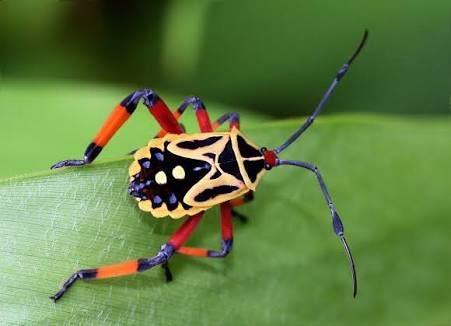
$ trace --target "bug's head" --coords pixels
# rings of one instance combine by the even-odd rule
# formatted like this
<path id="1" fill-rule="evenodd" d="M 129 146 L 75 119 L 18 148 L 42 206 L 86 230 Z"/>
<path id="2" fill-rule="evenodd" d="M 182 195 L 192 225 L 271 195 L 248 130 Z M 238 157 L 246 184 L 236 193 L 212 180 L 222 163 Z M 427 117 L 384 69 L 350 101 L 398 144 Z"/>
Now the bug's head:
<path id="1" fill-rule="evenodd" d="M 351 64 L 360 52 L 365 44 L 368 36 L 368 32 L 366 29 L 360 44 L 348 60 L 341 68 L 311 116 L 283 143 L 272 151 L 264 147 L 260 149 L 264 159 L 264 169 L 269 170 L 277 166 L 286 165 L 297 166 L 309 170 L 315 174 L 327 203 L 331 214 L 333 227 L 334 231 L 341 241 L 347 256 L 351 268 L 353 283 L 353 294 L 355 298 L 357 290 L 357 282 L 355 266 L 350 249 L 344 235 L 344 228 L 341 220 L 335 208 L 329 193 L 322 177 L 317 167 L 312 164 L 305 162 L 293 160 L 284 160 L 279 158 L 279 154 L 297 140 L 300 136 L 314 121 L 321 111 L 330 96 L 339 82 L 344 76 L 349 69 Z"/>

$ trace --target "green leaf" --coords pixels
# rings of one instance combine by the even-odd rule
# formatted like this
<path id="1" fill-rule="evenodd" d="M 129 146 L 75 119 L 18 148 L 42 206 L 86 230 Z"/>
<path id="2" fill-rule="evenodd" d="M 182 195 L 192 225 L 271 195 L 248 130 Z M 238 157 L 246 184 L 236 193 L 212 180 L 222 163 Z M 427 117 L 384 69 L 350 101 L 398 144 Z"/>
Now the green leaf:
<path id="1" fill-rule="evenodd" d="M 312 324 L 321 325 L 382 325 L 424 325 L 449 323 L 451 256 L 448 231 L 451 227 L 449 212 L 451 122 L 448 117 L 440 120 L 367 116 L 321 117 L 303 137 L 283 154 L 283 158 L 300 159 L 318 164 L 342 218 L 358 269 L 359 291 L 357 298 L 352 299 L 350 274 L 341 245 L 332 232 L 329 213 L 314 176 L 310 172 L 292 167 L 275 168 L 266 175 L 257 190 L 255 201 L 238 210 L 250 217 L 247 224 L 235 223 L 235 245 L 232 254 L 223 260 L 176 256 L 170 261 L 175 280 L 166 284 L 161 267 L 135 276 L 104 280 L 77 282 L 57 305 L 48 299 L 71 273 L 81 268 L 90 268 L 134 258 L 152 256 L 181 222 L 169 219 L 156 219 L 141 211 L 127 193 L 127 168 L 130 158 L 105 161 L 81 168 L 71 168 L 0 181 L 0 322 L 16 324 L 61 324 L 244 325 Z M 243 131 L 256 143 L 270 147 L 277 146 L 300 124 L 301 119 L 261 124 Z M 218 248 L 220 236 L 217 208 L 210 210 L 190 241 L 190 245 Z"/>

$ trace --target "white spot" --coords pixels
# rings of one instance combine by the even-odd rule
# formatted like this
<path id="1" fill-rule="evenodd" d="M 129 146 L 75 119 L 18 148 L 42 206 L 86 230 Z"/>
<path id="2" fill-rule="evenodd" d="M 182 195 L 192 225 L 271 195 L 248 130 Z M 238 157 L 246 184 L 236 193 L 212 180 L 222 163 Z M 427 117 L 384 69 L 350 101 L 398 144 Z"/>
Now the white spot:
<path id="1" fill-rule="evenodd" d="M 165 173 L 163 172 L 165 171 L 159 171 L 155 176 L 155 180 L 157 183 L 158 184 L 163 185 L 167 183 L 167 177 Z"/>
<path id="2" fill-rule="evenodd" d="M 180 180 L 185 178 L 185 171 L 182 166 L 178 165 L 177 166 L 173 168 L 172 173 L 173 177 Z"/>

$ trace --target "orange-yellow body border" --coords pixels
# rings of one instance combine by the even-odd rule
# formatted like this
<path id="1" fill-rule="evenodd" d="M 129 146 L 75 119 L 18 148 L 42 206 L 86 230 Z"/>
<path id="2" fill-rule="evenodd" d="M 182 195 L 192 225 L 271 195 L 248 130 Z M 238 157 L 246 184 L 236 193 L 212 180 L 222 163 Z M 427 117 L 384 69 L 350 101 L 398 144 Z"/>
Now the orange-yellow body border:
<path id="1" fill-rule="evenodd" d="M 164 202 L 159 208 L 153 208 L 150 199 L 144 200 L 137 198 L 139 208 L 157 218 L 169 216 L 175 219 L 177 219 L 187 215 L 191 216 L 208 209 L 216 205 L 239 197 L 250 191 L 254 191 L 262 176 L 266 170 L 263 168 L 258 172 L 256 178 L 252 181 L 249 176 L 244 163 L 246 161 L 263 160 L 263 154 L 253 157 L 242 157 L 238 143 L 238 136 L 245 140 L 246 144 L 258 151 L 258 146 L 247 140 L 243 134 L 236 128 L 232 128 L 229 132 L 215 132 L 188 134 L 167 134 L 162 138 L 151 139 L 147 145 L 137 150 L 134 156 L 134 160 L 129 168 L 130 181 L 132 181 L 134 176 L 141 171 L 141 167 L 138 161 L 144 158 L 151 159 L 151 148 L 157 148 L 162 151 L 166 150 L 182 158 L 194 159 L 208 163 L 211 167 L 210 171 L 198 182 L 193 185 L 183 197 L 183 202 L 191 206 L 186 210 L 180 202 L 175 210 L 170 211 Z M 220 156 L 230 140 L 242 180 L 236 176 L 225 172 L 221 167 Z M 195 200 L 196 195 L 208 188 L 218 187 L 222 185 L 233 186 L 237 188 L 236 190 L 226 193 L 204 201 L 199 201 Z M 181 148 L 176 145 L 184 142 L 203 141 L 212 137 L 220 137 L 219 140 L 210 145 L 194 149 Z M 207 152 L 216 154 L 214 158 L 206 156 Z M 213 178 L 211 177 L 220 173 L 219 177 Z"/>

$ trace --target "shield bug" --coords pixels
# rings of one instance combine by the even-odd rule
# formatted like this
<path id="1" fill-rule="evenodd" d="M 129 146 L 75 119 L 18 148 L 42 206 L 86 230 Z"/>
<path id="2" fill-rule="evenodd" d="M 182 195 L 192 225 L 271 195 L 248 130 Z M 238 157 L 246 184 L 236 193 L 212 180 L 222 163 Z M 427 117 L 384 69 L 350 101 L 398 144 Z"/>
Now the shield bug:
<path id="1" fill-rule="evenodd" d="M 51 299 L 57 302 L 74 282 L 80 279 L 100 279 L 122 276 L 145 271 L 158 265 L 163 266 L 168 280 L 173 279 L 167 263 L 175 253 L 193 256 L 218 258 L 227 256 L 231 250 L 233 241 L 232 222 L 233 215 L 243 218 L 234 208 L 251 200 L 254 192 L 262 176 L 272 168 L 284 165 L 297 166 L 308 170 L 315 174 L 330 211 L 334 231 L 339 238 L 345 250 L 351 268 L 353 284 L 353 296 L 357 291 L 357 280 L 355 266 L 350 250 L 345 238 L 343 225 L 336 210 L 319 169 L 313 164 L 301 161 L 279 159 L 280 153 L 284 150 L 307 130 L 319 114 L 337 85 L 344 76 L 366 42 L 369 32 L 365 31 L 362 41 L 346 63 L 342 66 L 311 116 L 282 144 L 274 149 L 257 146 L 240 132 L 239 116 L 236 112 L 227 113 L 212 123 L 203 102 L 197 97 L 188 97 L 175 112 L 171 112 L 161 98 L 150 89 L 144 89 L 133 92 L 116 106 L 85 151 L 84 158 L 80 160 L 64 160 L 53 165 L 52 169 L 73 166 L 80 166 L 92 163 L 115 133 L 133 113 L 141 100 L 162 128 L 159 133 L 145 146 L 134 152 L 134 160 L 129 169 L 129 184 L 128 191 L 137 201 L 140 209 L 158 218 L 168 216 L 175 219 L 189 216 L 186 220 L 153 257 L 136 259 L 121 263 L 90 269 L 79 270 L 71 276 Z M 202 219 L 205 211 L 216 205 L 220 206 L 222 233 L 222 249 L 218 251 L 184 246 L 184 244 Z M 200 128 L 200 133 L 186 134 L 178 120 L 190 105 L 194 109 Z M 226 132 L 215 131 L 227 121 L 230 129 Z"/>

